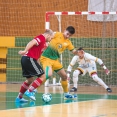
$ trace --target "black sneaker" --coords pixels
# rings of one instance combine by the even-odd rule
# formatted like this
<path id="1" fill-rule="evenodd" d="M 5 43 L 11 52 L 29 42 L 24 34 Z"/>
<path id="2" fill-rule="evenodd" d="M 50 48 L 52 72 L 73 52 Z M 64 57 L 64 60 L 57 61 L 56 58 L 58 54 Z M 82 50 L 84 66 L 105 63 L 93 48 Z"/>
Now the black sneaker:
<path id="1" fill-rule="evenodd" d="M 74 88 L 70 89 L 70 92 L 76 92 L 77 90 L 77 88 L 73 87 Z"/>
<path id="2" fill-rule="evenodd" d="M 111 93 L 112 92 L 111 88 L 107 88 L 107 90 L 106 88 L 107 92 Z"/>

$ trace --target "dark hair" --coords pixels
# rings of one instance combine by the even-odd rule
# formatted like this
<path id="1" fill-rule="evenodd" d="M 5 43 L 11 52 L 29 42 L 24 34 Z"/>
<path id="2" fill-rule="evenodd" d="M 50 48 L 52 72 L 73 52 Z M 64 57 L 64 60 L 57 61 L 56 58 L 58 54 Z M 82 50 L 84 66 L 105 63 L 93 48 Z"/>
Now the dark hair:
<path id="1" fill-rule="evenodd" d="M 85 50 L 81 47 L 76 50 L 78 51 L 83 50 L 83 51 Z"/>
<path id="2" fill-rule="evenodd" d="M 66 28 L 67 32 L 68 30 L 70 34 L 74 34 L 75 32 L 75 28 L 73 26 L 69 26 Z"/>

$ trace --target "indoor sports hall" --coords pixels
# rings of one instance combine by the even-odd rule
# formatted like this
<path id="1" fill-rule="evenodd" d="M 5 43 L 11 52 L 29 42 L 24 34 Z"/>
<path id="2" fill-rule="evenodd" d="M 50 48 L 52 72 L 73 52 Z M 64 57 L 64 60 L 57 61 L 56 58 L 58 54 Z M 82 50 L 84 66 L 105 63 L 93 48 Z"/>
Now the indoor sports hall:
<path id="1" fill-rule="evenodd" d="M 0 117 L 56 117 L 117 117 L 117 1 L 115 0 L 107 1 L 109 0 L 97 0 L 99 1 L 91 0 L 51 0 L 24 0 L 0 0 Z M 109 93 L 101 86 L 90 77 L 88 73 L 84 76 L 79 75 L 78 88 L 77 92 L 73 93 L 77 95 L 77 99 L 64 99 L 63 94 L 63 90 L 60 83 L 60 77 L 54 72 L 53 76 L 49 80 L 46 85 L 44 84 L 40 87 L 38 87 L 36 95 L 36 101 L 33 101 L 24 95 L 23 97 L 29 101 L 26 103 L 16 103 L 15 100 L 19 92 L 21 84 L 26 79 L 22 76 L 21 59 L 21 55 L 18 54 L 19 50 L 23 50 L 28 42 L 32 40 L 36 36 L 42 33 L 46 29 L 51 29 L 55 32 L 63 32 L 67 26 L 75 26 L 75 33 L 70 39 L 75 48 L 83 47 L 85 51 L 103 60 L 104 63 L 109 70 L 111 74 L 106 75 L 103 68 L 97 63 L 97 72 L 99 77 L 113 90 Z M 61 55 L 59 59 L 65 70 L 67 70 L 67 68 L 74 55 L 70 51 L 66 50 Z M 48 103 L 43 102 L 42 96 L 46 91 L 52 95 L 52 100 Z M 73 69 L 70 75 L 70 85 L 69 89 L 73 88 L 73 71 L 78 67 L 77 63 L 73 68 Z"/>

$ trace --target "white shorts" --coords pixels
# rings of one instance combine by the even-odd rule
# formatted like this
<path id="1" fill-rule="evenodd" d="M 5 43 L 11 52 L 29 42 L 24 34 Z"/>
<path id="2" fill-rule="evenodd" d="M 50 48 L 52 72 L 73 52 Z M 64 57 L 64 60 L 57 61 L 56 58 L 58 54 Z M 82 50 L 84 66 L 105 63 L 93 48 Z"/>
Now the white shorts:
<path id="1" fill-rule="evenodd" d="M 96 72 L 97 74 L 97 71 L 96 64 L 94 64 L 88 67 L 84 67 L 78 66 L 80 67 L 76 68 L 82 72 L 82 76 L 83 76 L 88 72 L 91 77 L 91 74 Z"/>

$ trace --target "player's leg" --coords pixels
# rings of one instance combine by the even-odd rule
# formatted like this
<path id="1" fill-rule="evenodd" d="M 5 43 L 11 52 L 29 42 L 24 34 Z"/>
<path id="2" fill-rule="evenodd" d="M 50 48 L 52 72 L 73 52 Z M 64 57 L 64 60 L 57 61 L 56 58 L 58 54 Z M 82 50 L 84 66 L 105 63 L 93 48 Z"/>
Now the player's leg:
<path id="1" fill-rule="evenodd" d="M 36 60 L 32 59 L 31 60 L 32 66 L 31 66 L 29 70 L 28 68 L 28 72 L 29 72 L 31 76 L 35 76 L 39 77 L 35 79 L 29 88 L 25 93 L 25 95 L 29 97 L 30 99 L 35 100 L 37 100 L 35 98 L 34 91 L 36 88 L 42 85 L 43 81 L 45 81 L 46 78 L 45 77 L 44 71 L 41 66 L 40 66 Z"/>
<path id="2" fill-rule="evenodd" d="M 61 78 L 61 84 L 65 93 L 68 92 L 68 86 L 67 75 L 64 69 L 62 67 L 62 69 L 57 72 L 57 73 Z"/>
<path id="3" fill-rule="evenodd" d="M 25 93 L 26 96 L 28 96 L 30 98 L 35 101 L 36 99 L 35 99 L 35 90 L 40 87 L 41 85 L 44 84 L 46 80 L 50 77 L 52 72 L 51 71 L 52 71 L 51 67 L 49 67 L 45 70 L 45 74 L 43 74 L 44 72 L 42 72 L 42 74 L 39 75 L 38 78 L 35 79 L 34 82 L 31 84 L 30 88 Z M 48 91 L 45 91 L 47 93 Z M 42 69 L 41 67 L 40 69 Z M 40 70 L 43 71 L 43 70 Z M 39 68 L 39 67 L 38 67 Z"/>
<path id="4" fill-rule="evenodd" d="M 74 95 L 71 95 L 68 90 L 70 90 L 68 88 L 68 84 L 67 75 L 64 69 L 63 68 L 62 64 L 57 60 L 55 60 L 53 66 L 54 71 L 61 77 L 61 85 L 63 89 L 64 94 L 64 98 L 68 99 L 69 98 L 73 99 L 74 97 Z"/>
<path id="5" fill-rule="evenodd" d="M 57 73 L 61 78 L 61 85 L 63 89 L 64 95 L 64 99 L 74 99 L 78 97 L 75 95 L 70 94 L 69 91 L 68 84 L 67 75 L 64 69 L 62 67 L 62 69 L 57 72 Z"/>
<path id="6" fill-rule="evenodd" d="M 27 78 L 27 80 L 23 82 L 20 88 L 19 94 L 18 95 L 16 99 L 16 102 L 27 102 L 29 100 L 25 100 L 23 97 L 24 94 L 30 85 L 33 81 L 33 77 L 31 78 Z"/>
<path id="7" fill-rule="evenodd" d="M 42 83 L 40 85 L 36 86 L 35 85 L 35 83 L 34 82 L 40 82 L 38 81 L 34 81 L 32 85 L 31 84 L 30 91 L 31 93 L 33 91 L 34 92 L 37 86 L 39 88 L 40 86 L 46 82 L 46 80 L 48 80 L 52 75 L 52 71 L 51 62 L 48 58 L 44 57 L 41 57 L 40 61 L 42 65 L 45 72 L 45 76 L 43 78 L 43 75 L 39 77 L 40 81 L 42 79 Z M 48 86 L 45 90 L 45 93 L 48 93 Z M 38 79 L 39 78 L 35 79 L 38 80 Z M 42 69 L 41 67 L 40 69 Z M 33 84 L 34 86 L 32 86 Z M 31 88 L 32 88 L 32 89 L 31 90 Z M 34 96 L 33 95 L 33 97 L 34 97 Z"/>
<path id="8" fill-rule="evenodd" d="M 95 81 L 100 85 L 104 87 L 108 92 L 112 92 L 112 90 L 106 85 L 102 79 L 98 77 L 97 73 L 96 64 L 92 65 L 94 66 L 88 68 L 87 71 L 88 69 L 89 74 L 93 79 Z"/>
<path id="9" fill-rule="evenodd" d="M 84 69 L 85 68 L 79 67 L 73 72 L 73 86 L 71 90 L 69 91 L 72 92 L 76 92 L 78 87 L 78 76 L 81 75 L 85 75 L 86 74 L 86 70 Z"/>
<path id="10" fill-rule="evenodd" d="M 45 74 L 42 74 L 41 76 L 35 79 L 29 88 L 25 93 L 26 96 L 35 101 L 36 100 L 34 90 L 38 88 L 37 87 L 41 86 L 43 82 L 45 79 Z"/>
<path id="11" fill-rule="evenodd" d="M 73 73 L 73 86 L 71 90 L 70 88 L 70 92 L 76 92 L 77 91 L 78 83 L 78 77 L 81 73 L 81 71 L 77 69 L 77 71 L 76 69 Z"/>
<path id="12" fill-rule="evenodd" d="M 40 83 L 40 85 L 37 86 L 33 86 L 35 84 L 35 82 L 38 82 L 38 81 L 35 81 L 38 80 L 38 78 L 36 80 L 35 79 L 31 86 L 30 86 L 29 90 L 30 90 L 30 92 L 35 91 L 37 87 L 40 87 L 42 84 L 44 84 L 47 79 L 49 79 L 51 76 L 52 75 L 52 68 L 51 67 L 48 67 L 48 66 L 45 68 L 45 74 L 41 76 L 39 78 L 42 81 L 42 83 Z M 34 84 L 33 84 L 34 83 Z"/>
<path id="13" fill-rule="evenodd" d="M 16 102 L 25 102 L 29 100 L 25 100 L 23 97 L 23 95 L 33 81 L 33 77 L 30 76 L 29 69 L 31 69 L 31 63 L 29 57 L 23 56 L 21 59 L 22 72 L 23 76 L 27 78 L 22 84 L 20 88 L 19 94 L 18 95 L 16 99 Z"/>
<path id="14" fill-rule="evenodd" d="M 99 85 L 103 86 L 110 94 L 112 92 L 111 88 L 108 87 L 101 78 L 98 77 L 97 73 L 93 73 L 91 76 L 95 82 L 96 81 Z"/>
<path id="15" fill-rule="evenodd" d="M 53 72 L 52 68 L 53 60 L 50 59 L 43 56 L 41 56 L 40 61 L 41 65 L 42 63 L 43 68 L 45 71 L 46 77 L 46 79 L 47 80 L 43 81 L 43 85 L 44 83 L 46 87 L 47 86 L 49 85 L 49 78 L 52 76 Z"/>
<path id="16" fill-rule="evenodd" d="M 62 64 L 57 60 L 55 60 L 53 65 L 53 69 L 61 78 L 61 84 L 63 88 L 63 90 L 66 94 L 68 91 L 68 86 L 67 75 L 64 69 L 63 68 Z"/>

